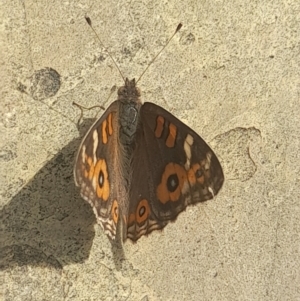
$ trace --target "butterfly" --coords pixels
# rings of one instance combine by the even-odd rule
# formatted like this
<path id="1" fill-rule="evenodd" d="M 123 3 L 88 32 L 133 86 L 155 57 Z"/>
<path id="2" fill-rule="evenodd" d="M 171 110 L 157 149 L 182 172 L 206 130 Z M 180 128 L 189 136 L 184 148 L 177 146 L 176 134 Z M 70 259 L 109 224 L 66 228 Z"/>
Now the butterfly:
<path id="1" fill-rule="evenodd" d="M 147 235 L 155 230 L 163 229 L 170 221 L 174 221 L 180 212 L 184 211 L 187 206 L 211 199 L 219 192 L 224 181 L 223 171 L 218 159 L 212 150 L 199 135 L 169 112 L 156 104 L 149 102 L 142 103 L 140 90 L 136 85 L 135 79 L 130 80 L 126 78 L 124 86 L 119 88 L 117 100 L 112 103 L 103 114 L 91 127 L 85 136 L 79 148 L 74 167 L 74 176 L 76 185 L 80 188 L 80 194 L 92 207 L 98 223 L 111 240 L 115 240 L 119 223 L 123 242 L 128 238 L 135 242 L 143 235 Z"/>

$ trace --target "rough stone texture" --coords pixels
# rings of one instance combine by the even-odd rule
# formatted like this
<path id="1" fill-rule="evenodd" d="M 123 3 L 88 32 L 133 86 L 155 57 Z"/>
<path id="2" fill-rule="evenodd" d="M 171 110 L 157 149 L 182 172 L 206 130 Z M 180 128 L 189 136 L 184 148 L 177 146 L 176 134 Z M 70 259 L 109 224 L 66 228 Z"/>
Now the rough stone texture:
<path id="1" fill-rule="evenodd" d="M 65 2 L 55 1 L 2 1 L 1 8 L 0 156 L 1 234 L 0 238 L 1 300 L 149 300 L 300 300 L 300 164 L 299 160 L 300 72 L 299 42 L 300 2 L 296 0 L 284 1 L 106 1 L 83 1 Z M 97 32 L 117 62 L 123 74 L 131 78 L 139 76 L 181 21 L 184 27 L 139 82 L 145 100 L 154 102 L 166 108 L 197 131 L 215 150 L 224 168 L 226 182 L 215 200 L 189 208 L 163 230 L 142 238 L 134 245 L 129 241 L 123 246 L 112 246 L 95 221 L 91 208 L 80 197 L 74 185 L 72 171 L 75 153 L 83 136 L 96 112 L 87 112 L 79 133 L 75 125 L 80 112 L 72 106 L 73 100 L 85 106 L 100 104 L 106 107 L 117 95 L 108 98 L 113 85 L 122 85 L 122 78 L 84 19 L 89 14 Z M 54 70 L 50 78 L 43 78 L 40 70 Z"/>

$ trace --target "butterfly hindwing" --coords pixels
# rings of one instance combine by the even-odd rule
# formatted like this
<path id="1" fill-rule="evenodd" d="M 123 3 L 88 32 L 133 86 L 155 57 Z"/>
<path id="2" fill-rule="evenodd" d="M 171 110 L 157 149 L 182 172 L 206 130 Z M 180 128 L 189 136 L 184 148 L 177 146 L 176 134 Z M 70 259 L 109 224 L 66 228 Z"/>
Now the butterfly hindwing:
<path id="1" fill-rule="evenodd" d="M 216 156 L 211 149 L 200 136 L 170 113 L 162 108 L 152 103 L 144 103 L 141 108 L 139 125 L 137 129 L 135 145 L 132 161 L 132 178 L 131 182 L 128 224 L 128 232 L 127 236 L 133 240 L 137 240 L 142 235 L 147 234 L 156 229 L 161 229 L 170 221 L 176 219 L 177 215 L 189 205 L 210 199 L 217 194 L 223 184 L 224 178 L 221 166 Z"/>

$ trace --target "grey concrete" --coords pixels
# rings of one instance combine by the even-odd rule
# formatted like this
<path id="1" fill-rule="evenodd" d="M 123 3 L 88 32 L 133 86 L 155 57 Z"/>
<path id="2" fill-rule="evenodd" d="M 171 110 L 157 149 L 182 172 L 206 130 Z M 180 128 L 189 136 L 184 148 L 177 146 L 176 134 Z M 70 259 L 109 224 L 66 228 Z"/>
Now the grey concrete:
<path id="1" fill-rule="evenodd" d="M 0 154 L 1 250 L 1 300 L 235 300 L 300 300 L 300 234 L 299 143 L 300 87 L 299 44 L 300 4 L 298 0 L 284 1 L 81 1 L 67 2 L 55 1 L 1 1 L 1 8 Z M 96 30 L 111 52 L 125 76 L 138 77 L 174 30 L 179 22 L 183 22 L 183 28 L 144 76 L 139 84 L 145 101 L 154 102 L 166 108 L 200 134 L 214 149 L 224 167 L 225 183 L 216 199 L 189 208 L 161 232 L 155 232 L 133 244 L 128 240 L 122 248 L 111 244 L 95 221 L 91 208 L 80 197 L 72 178 L 74 154 L 96 111 L 87 112 L 79 132 L 75 124 L 80 112 L 71 105 L 74 100 L 85 106 L 100 104 L 106 107 L 116 98 L 115 94 L 107 101 L 112 87 L 123 85 L 120 75 L 84 20 L 86 13 L 91 17 Z"/>

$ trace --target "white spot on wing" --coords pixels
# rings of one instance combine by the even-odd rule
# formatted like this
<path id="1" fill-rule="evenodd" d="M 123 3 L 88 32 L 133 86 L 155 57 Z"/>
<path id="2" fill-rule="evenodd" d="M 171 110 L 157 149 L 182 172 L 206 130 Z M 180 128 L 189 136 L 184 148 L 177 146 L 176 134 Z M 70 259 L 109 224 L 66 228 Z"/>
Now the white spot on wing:
<path id="1" fill-rule="evenodd" d="M 211 152 L 208 152 L 206 155 L 205 169 L 207 170 L 210 169 L 211 162 L 211 158 L 212 156 Z"/>
<path id="2" fill-rule="evenodd" d="M 190 187 L 188 181 L 185 181 L 181 189 L 181 192 L 184 196 L 190 189 Z"/>
<path id="3" fill-rule="evenodd" d="M 97 130 L 94 130 L 93 135 L 93 160 L 94 166 L 95 166 L 97 162 L 96 153 L 98 146 L 98 134 Z"/>
<path id="4" fill-rule="evenodd" d="M 213 197 L 213 199 L 215 195 L 213 190 L 209 185 L 208 190 L 212 195 Z"/>
<path id="5" fill-rule="evenodd" d="M 86 147 L 84 144 L 82 147 L 82 151 L 81 155 L 82 163 L 85 164 L 86 151 Z"/>
<path id="6" fill-rule="evenodd" d="M 185 140 L 184 145 L 184 150 L 186 154 L 186 159 L 185 168 L 186 170 L 190 169 L 191 153 L 191 146 L 192 146 L 194 141 L 193 137 L 189 134 L 188 134 Z"/>

